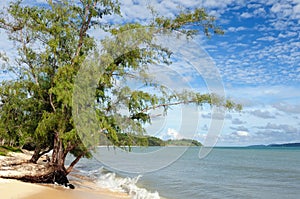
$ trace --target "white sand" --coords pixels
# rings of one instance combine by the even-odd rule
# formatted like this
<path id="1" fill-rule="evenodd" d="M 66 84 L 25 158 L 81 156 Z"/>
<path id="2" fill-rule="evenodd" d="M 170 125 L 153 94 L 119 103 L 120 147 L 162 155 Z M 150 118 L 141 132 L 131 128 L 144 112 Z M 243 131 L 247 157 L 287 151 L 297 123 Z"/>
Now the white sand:
<path id="1" fill-rule="evenodd" d="M 10 180 L 0 179 L 0 191 L 1 199 L 18 199 L 23 197 L 27 195 L 27 196 L 33 194 L 39 193 L 41 191 L 45 188 L 39 185 L 32 184 L 20 182 L 15 180 Z"/>
<path id="2" fill-rule="evenodd" d="M 111 191 L 103 189 L 93 190 L 82 190 L 84 189 L 74 190 L 67 189 L 54 185 L 41 185 L 21 182 L 16 180 L 8 180 L 0 178 L 0 198 L 3 199 L 94 199 L 98 198 L 105 199 L 129 199 L 129 196 L 127 194 L 111 192 Z"/>

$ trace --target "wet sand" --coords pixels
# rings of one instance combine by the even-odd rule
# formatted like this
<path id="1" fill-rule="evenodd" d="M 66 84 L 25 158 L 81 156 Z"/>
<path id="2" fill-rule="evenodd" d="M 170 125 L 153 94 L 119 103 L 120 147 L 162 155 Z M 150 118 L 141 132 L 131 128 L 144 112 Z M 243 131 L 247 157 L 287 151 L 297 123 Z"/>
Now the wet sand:
<path id="1" fill-rule="evenodd" d="M 55 185 L 43 185 L 27 183 L 22 182 L 15 180 L 6 180 L 0 178 L 0 193 L 1 199 L 54 199 L 52 198 L 61 199 L 100 199 L 98 198 L 105 199 L 129 199 L 130 197 L 125 193 L 113 192 L 109 190 L 103 189 L 97 189 L 79 188 L 74 190 L 68 189 Z"/>

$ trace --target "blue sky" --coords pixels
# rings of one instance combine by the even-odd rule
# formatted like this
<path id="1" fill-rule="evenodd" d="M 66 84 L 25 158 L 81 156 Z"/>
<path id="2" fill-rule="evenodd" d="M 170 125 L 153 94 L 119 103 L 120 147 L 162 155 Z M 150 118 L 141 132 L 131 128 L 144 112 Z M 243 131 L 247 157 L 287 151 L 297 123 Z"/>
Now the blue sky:
<path id="1" fill-rule="evenodd" d="M 225 31 L 225 36 L 214 36 L 210 39 L 199 36 L 196 40 L 212 59 L 220 72 L 224 86 L 226 96 L 244 105 L 242 113 L 228 112 L 226 115 L 223 129 L 219 137 L 218 144 L 223 146 L 261 144 L 292 142 L 300 142 L 300 11 L 300 0 L 183 0 L 123 0 L 121 4 L 123 18 L 111 17 L 104 18 L 109 22 L 145 22 L 151 20 L 151 15 L 147 7 L 149 5 L 153 6 L 159 14 L 171 17 L 181 9 L 203 7 L 211 14 L 218 18 L 217 22 Z M 190 111 L 199 115 L 199 123 L 195 137 L 201 141 L 205 140 L 210 121 L 210 111 L 200 110 L 194 107 L 188 107 Z M 169 132 L 169 136 L 177 137 L 184 136 L 189 130 L 187 124 L 185 133 L 181 131 L 174 116 L 169 116 L 169 120 L 159 123 L 165 127 L 158 129 Z M 4 39 L 0 40 L 0 50 L 9 50 L 13 47 Z M 44 2 L 43 0 L 27 1 L 31 4 Z M 0 6 L 5 5 L 7 1 L 1 1 Z M 1 31 L 1 38 L 5 37 Z M 100 34 L 96 31 L 92 34 Z"/>

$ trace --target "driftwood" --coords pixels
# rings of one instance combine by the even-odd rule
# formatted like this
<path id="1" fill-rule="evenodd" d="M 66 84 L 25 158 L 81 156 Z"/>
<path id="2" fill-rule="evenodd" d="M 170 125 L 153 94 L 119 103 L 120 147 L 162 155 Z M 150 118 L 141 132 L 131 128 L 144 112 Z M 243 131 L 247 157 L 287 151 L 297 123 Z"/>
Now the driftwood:
<path id="1" fill-rule="evenodd" d="M 0 178 L 21 180 L 19 181 L 34 183 L 45 183 L 58 184 L 63 185 L 72 189 L 74 189 L 73 185 L 69 183 L 66 172 L 62 169 L 58 168 L 46 161 L 46 163 L 41 161 L 36 164 L 28 162 L 30 161 L 26 158 L 26 155 L 12 153 L 7 157 L 0 156 Z"/>

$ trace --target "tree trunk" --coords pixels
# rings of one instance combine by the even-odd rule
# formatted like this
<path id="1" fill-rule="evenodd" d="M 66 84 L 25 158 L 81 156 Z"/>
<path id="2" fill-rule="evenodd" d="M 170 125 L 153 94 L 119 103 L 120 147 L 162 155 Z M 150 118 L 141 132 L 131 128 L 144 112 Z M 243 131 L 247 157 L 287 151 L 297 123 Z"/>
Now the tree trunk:
<path id="1" fill-rule="evenodd" d="M 70 188 L 74 188 L 74 186 L 72 185 L 68 185 L 69 182 L 67 178 L 67 172 L 64 165 L 65 160 L 63 144 L 61 139 L 59 138 L 59 134 L 57 131 L 54 136 L 54 143 L 53 147 L 52 158 L 50 164 L 52 168 L 52 170 L 47 174 L 42 177 L 38 177 L 37 180 L 41 179 L 43 183 L 57 183 L 61 185 L 69 186 Z"/>
<path id="2" fill-rule="evenodd" d="M 29 162 L 33 163 L 37 163 L 38 159 L 42 156 L 40 156 L 40 151 L 41 151 L 40 147 L 36 147 L 34 151 L 34 153 L 29 161 Z"/>
<path id="3" fill-rule="evenodd" d="M 41 147 L 36 147 L 34 151 L 34 153 L 29 161 L 31 163 L 37 163 L 37 161 L 38 161 L 40 157 L 49 152 L 53 149 L 51 148 L 47 149 L 43 151 L 39 148 Z"/>
<path id="4" fill-rule="evenodd" d="M 59 147 L 59 133 L 57 132 L 55 132 L 54 139 L 53 149 L 52 156 L 52 161 L 51 161 L 54 165 L 55 163 L 56 162 L 57 162 Z"/>
<path id="5" fill-rule="evenodd" d="M 65 151 L 63 147 L 63 143 L 61 139 L 60 137 L 59 139 L 59 132 L 56 132 L 54 136 L 54 141 L 52 157 L 52 164 L 59 167 L 59 166 L 64 167 L 65 155 Z"/>

